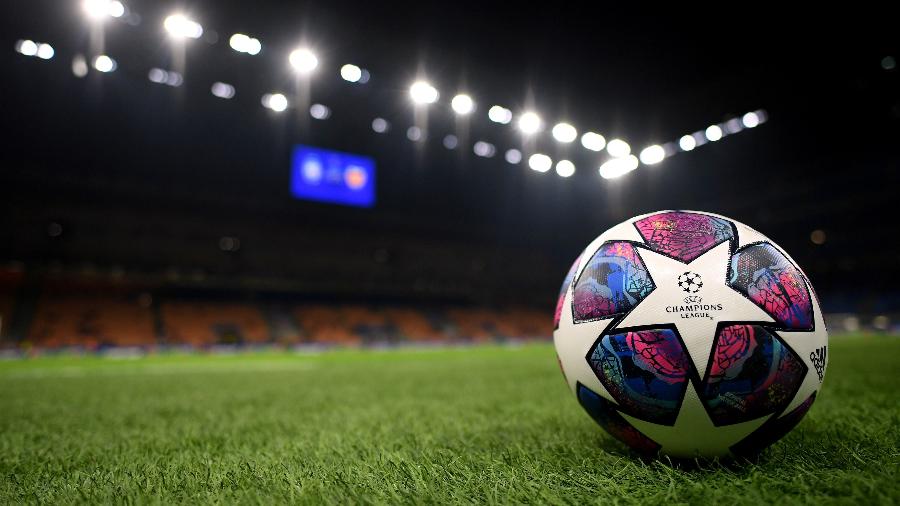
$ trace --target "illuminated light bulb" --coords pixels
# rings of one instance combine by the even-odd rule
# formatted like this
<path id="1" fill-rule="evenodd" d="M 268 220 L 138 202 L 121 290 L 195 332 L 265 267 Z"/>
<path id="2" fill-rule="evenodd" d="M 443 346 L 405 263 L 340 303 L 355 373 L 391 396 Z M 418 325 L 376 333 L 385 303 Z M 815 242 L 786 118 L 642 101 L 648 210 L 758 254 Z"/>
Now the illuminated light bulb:
<path id="1" fill-rule="evenodd" d="M 452 109 L 459 115 L 466 115 L 474 111 L 475 105 L 473 100 L 468 94 L 459 94 L 452 98 L 451 105 Z"/>
<path id="2" fill-rule="evenodd" d="M 638 158 L 633 155 L 628 155 L 622 157 L 610 159 L 600 166 L 599 173 L 604 179 L 611 179 L 620 177 L 636 169 L 639 164 Z"/>
<path id="3" fill-rule="evenodd" d="M 538 153 L 530 156 L 528 160 L 528 164 L 531 169 L 540 172 L 547 172 L 552 166 L 552 161 L 550 157 L 543 154 Z"/>
<path id="4" fill-rule="evenodd" d="M 721 128 L 717 125 L 710 125 L 705 131 L 705 136 L 709 141 L 714 142 L 720 140 L 723 136 L 723 132 Z"/>
<path id="5" fill-rule="evenodd" d="M 509 124 L 512 120 L 512 112 L 508 109 L 501 106 L 495 105 L 490 108 L 488 112 L 488 116 L 490 120 L 496 123 L 503 124 Z"/>
<path id="6" fill-rule="evenodd" d="M 602 135 L 595 132 L 587 132 L 581 136 L 581 143 L 583 147 L 589 150 L 598 152 L 604 149 L 606 145 L 606 139 Z"/>
<path id="7" fill-rule="evenodd" d="M 691 151 L 697 146 L 697 142 L 695 138 L 691 135 L 683 135 L 679 140 L 679 147 L 684 151 Z"/>
<path id="8" fill-rule="evenodd" d="M 666 156 L 665 149 L 659 145 L 652 145 L 645 148 L 640 152 L 639 157 L 642 164 L 649 165 L 658 164 L 664 160 Z"/>
<path id="9" fill-rule="evenodd" d="M 177 38 L 188 38 L 197 39 L 203 35 L 203 27 L 198 23 L 188 18 L 182 14 L 173 14 L 164 19 L 164 27 L 169 34 Z"/>
<path id="10" fill-rule="evenodd" d="M 353 83 L 358 83 L 362 78 L 363 74 L 361 68 L 355 65 L 351 64 L 346 64 L 341 67 L 340 72 L 341 77 L 346 81 Z"/>
<path id="11" fill-rule="evenodd" d="M 116 61 L 106 55 L 98 55 L 94 60 L 93 65 L 96 70 L 100 72 L 107 73 L 114 71 L 116 69 L 117 65 Z"/>
<path id="12" fill-rule="evenodd" d="M 560 177 L 567 178 L 573 175 L 576 169 L 574 164 L 568 160 L 560 160 L 556 165 L 555 171 Z"/>
<path id="13" fill-rule="evenodd" d="M 409 92 L 414 103 L 419 104 L 430 104 L 435 102 L 439 99 L 439 94 L 437 90 L 427 82 L 423 81 L 416 81 L 411 86 Z"/>
<path id="14" fill-rule="evenodd" d="M 551 132 L 552 136 L 559 142 L 564 143 L 572 143 L 577 137 L 577 131 L 573 125 L 562 122 L 564 123 L 559 123 L 554 126 Z"/>
<path id="15" fill-rule="evenodd" d="M 617 158 L 620 157 L 624 157 L 630 154 L 631 150 L 630 145 L 626 142 L 620 139 L 615 138 L 609 141 L 606 147 L 607 152 L 612 156 Z"/>
<path id="16" fill-rule="evenodd" d="M 510 149 L 506 151 L 504 158 L 507 162 L 511 164 L 519 164 L 522 159 L 522 154 L 519 150 L 515 149 Z"/>
<path id="17" fill-rule="evenodd" d="M 517 124 L 520 131 L 527 135 L 529 135 L 539 132 L 542 126 L 542 120 L 535 112 L 524 112 L 519 118 Z"/>

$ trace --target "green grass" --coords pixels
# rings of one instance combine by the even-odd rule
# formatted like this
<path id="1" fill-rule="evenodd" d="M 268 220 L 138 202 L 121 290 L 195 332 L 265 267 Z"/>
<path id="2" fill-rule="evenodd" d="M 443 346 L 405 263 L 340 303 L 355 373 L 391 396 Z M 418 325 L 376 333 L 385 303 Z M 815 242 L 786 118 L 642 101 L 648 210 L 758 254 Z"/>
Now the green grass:
<path id="1" fill-rule="evenodd" d="M 337 351 L 318 355 L 266 354 L 231 356 L 160 356 L 131 360 L 62 357 L 0 362 L 0 503 L 190 502 L 263 503 L 615 503 L 692 504 L 796 503 L 897 504 L 900 500 L 898 464 L 900 339 L 874 336 L 834 337 L 829 348 L 830 365 L 824 389 L 809 414 L 794 431 L 752 463 L 704 463 L 689 465 L 637 458 L 593 423 L 564 385 L 551 345 L 419 351 Z"/>

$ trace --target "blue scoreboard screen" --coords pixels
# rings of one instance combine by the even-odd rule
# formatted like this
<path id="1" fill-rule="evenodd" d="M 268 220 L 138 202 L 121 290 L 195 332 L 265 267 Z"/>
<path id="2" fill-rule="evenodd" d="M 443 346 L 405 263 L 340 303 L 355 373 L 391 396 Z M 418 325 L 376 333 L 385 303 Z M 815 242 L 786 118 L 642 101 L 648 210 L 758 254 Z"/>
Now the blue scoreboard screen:
<path id="1" fill-rule="evenodd" d="M 375 163 L 372 158 L 302 145 L 296 145 L 293 150 L 291 158 L 291 180 L 290 184 L 291 194 L 298 199 L 360 207 L 372 207 L 375 203 Z"/>

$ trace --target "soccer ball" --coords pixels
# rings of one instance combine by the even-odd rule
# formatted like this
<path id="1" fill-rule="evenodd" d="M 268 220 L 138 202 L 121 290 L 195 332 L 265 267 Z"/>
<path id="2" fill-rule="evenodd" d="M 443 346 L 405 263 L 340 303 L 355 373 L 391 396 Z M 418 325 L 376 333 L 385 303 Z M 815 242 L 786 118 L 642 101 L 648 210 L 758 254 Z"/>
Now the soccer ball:
<path id="1" fill-rule="evenodd" d="M 827 334 L 816 296 L 805 274 L 788 255 L 766 237 L 746 225 L 718 215 L 691 211 L 664 211 L 636 217 L 611 228 L 592 242 L 575 262 L 564 281 L 556 306 L 554 341 L 563 374 L 584 410 L 614 437 L 642 453 L 667 455 L 683 458 L 756 454 L 789 432 L 809 410 L 821 386 L 827 364 Z"/>

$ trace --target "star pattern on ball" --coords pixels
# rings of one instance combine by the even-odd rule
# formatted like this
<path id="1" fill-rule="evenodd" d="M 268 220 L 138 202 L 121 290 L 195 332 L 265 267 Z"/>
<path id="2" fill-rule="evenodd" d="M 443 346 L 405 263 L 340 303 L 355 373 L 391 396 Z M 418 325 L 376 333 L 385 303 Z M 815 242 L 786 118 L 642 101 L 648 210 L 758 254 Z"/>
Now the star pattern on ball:
<path id="1" fill-rule="evenodd" d="M 745 422 L 718 427 L 714 425 L 693 388 L 688 388 L 682 405 L 674 425 L 669 426 L 647 422 L 623 413 L 620 414 L 639 431 L 652 440 L 665 442 L 660 450 L 671 457 L 690 458 L 700 456 L 725 456 L 728 448 L 741 441 L 762 426 L 772 415 L 769 415 Z M 695 434 L 704 434 L 704 438 L 696 438 Z"/>
<path id="2" fill-rule="evenodd" d="M 662 319 L 659 315 L 667 315 L 678 330 L 697 373 L 702 378 L 705 374 L 715 341 L 717 328 L 721 322 L 764 323 L 775 322 L 771 316 L 741 294 L 727 285 L 727 272 L 731 254 L 729 242 L 723 242 L 687 264 L 667 256 L 642 248 L 638 248 L 638 253 L 652 275 L 656 288 L 637 304 L 615 328 L 622 329 L 649 325 Z M 686 271 L 697 275 L 709 287 L 715 286 L 715 297 L 705 297 L 700 309 L 693 311 L 689 308 L 683 308 L 684 291 L 678 280 Z M 707 306 L 711 309 L 701 309 Z"/>

